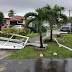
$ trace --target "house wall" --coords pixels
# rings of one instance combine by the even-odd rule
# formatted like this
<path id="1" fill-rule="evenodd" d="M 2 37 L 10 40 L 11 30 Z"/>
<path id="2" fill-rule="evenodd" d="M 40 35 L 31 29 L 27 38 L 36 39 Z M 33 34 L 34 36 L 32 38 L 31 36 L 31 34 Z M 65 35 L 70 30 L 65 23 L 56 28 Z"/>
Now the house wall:
<path id="1" fill-rule="evenodd" d="M 23 20 L 23 24 L 25 24 L 25 20 Z"/>
<path id="2" fill-rule="evenodd" d="M 29 27 L 32 27 L 32 21 L 29 25 Z"/>
<path id="3" fill-rule="evenodd" d="M 16 17 L 17 19 L 14 19 L 12 20 L 11 18 L 5 18 L 5 22 L 4 22 L 7 28 L 9 28 L 11 25 L 22 25 L 22 24 L 25 24 L 25 19 L 21 19 L 19 18 L 19 19 Z M 18 21 L 16 21 L 18 19 Z M 20 19 L 20 20 L 19 20 Z"/>
<path id="4" fill-rule="evenodd" d="M 10 25 L 10 20 L 6 20 L 6 25 L 8 29 Z"/>

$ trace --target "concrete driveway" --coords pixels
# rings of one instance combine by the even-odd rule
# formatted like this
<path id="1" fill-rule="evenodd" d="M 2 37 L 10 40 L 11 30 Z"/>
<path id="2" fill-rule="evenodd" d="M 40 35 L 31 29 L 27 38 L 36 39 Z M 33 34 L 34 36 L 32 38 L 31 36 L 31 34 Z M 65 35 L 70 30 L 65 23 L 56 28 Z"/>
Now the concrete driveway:
<path id="1" fill-rule="evenodd" d="M 4 59 L 5 58 L 11 54 L 12 53 L 16 51 L 17 50 L 0 50 L 0 60 Z"/>

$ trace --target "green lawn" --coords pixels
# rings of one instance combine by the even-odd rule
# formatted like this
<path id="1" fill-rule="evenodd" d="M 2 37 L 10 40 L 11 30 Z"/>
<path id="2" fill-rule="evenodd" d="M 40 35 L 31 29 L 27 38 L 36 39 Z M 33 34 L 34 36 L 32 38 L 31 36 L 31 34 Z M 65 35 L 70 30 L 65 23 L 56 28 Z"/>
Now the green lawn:
<path id="1" fill-rule="evenodd" d="M 71 48 L 72 48 L 72 34 L 64 34 L 66 35 L 61 36 L 63 37 L 57 38 L 59 42 L 60 43 Z"/>
<path id="2" fill-rule="evenodd" d="M 28 59 L 39 58 L 40 53 L 42 52 L 44 56 L 44 58 L 52 58 L 50 57 L 59 58 L 68 58 L 72 57 L 72 52 L 68 50 L 63 48 L 59 48 L 57 44 L 53 42 L 49 42 L 51 43 L 48 43 L 48 48 L 46 50 L 42 51 L 35 50 L 34 47 L 30 46 L 26 47 L 21 50 L 17 51 L 17 52 L 12 54 L 12 55 L 7 58 L 10 59 Z M 57 56 L 53 56 L 53 53 L 56 52 L 59 54 Z"/>

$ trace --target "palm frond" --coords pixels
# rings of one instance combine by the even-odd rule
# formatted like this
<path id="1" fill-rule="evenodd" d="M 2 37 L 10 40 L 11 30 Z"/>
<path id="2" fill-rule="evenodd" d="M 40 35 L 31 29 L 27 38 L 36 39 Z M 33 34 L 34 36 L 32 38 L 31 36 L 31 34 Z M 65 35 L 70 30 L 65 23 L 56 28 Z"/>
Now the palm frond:
<path id="1" fill-rule="evenodd" d="M 30 12 L 28 14 L 27 12 L 24 16 L 25 19 L 31 16 L 35 16 L 36 18 L 37 14 L 38 13 Z"/>

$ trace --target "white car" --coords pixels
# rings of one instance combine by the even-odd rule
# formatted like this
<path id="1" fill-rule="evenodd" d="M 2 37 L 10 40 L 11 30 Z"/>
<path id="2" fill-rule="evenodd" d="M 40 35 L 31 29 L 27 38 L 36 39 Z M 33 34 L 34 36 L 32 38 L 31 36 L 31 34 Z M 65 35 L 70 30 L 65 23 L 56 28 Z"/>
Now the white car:
<path id="1" fill-rule="evenodd" d="M 21 26 L 23 25 L 15 25 L 11 28 L 20 29 L 24 28 Z"/>
<path id="2" fill-rule="evenodd" d="M 70 23 L 61 27 L 60 31 L 67 32 L 72 32 L 72 25 Z"/>

